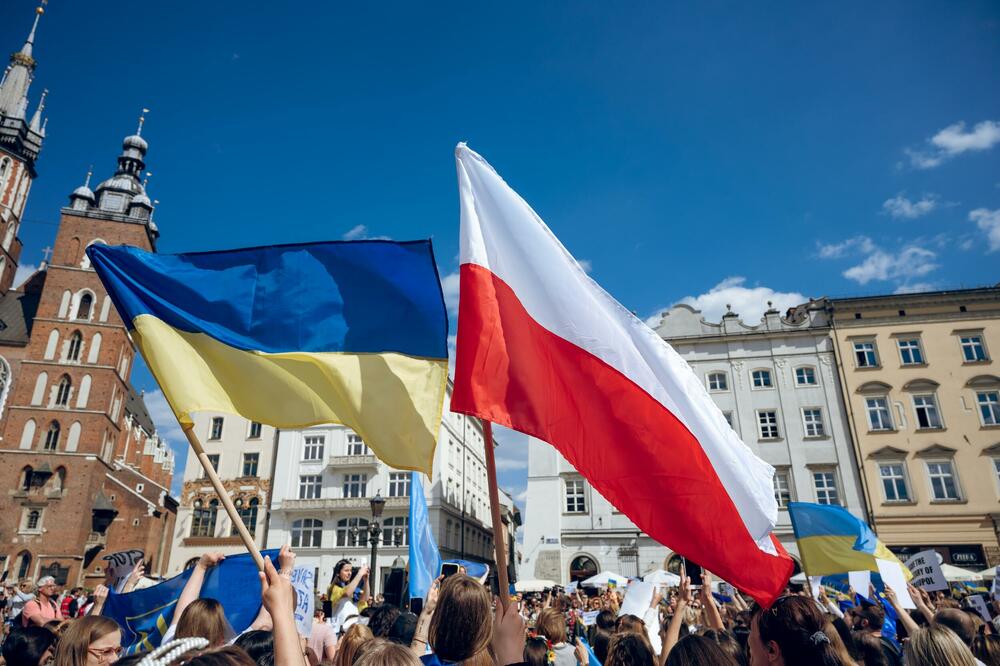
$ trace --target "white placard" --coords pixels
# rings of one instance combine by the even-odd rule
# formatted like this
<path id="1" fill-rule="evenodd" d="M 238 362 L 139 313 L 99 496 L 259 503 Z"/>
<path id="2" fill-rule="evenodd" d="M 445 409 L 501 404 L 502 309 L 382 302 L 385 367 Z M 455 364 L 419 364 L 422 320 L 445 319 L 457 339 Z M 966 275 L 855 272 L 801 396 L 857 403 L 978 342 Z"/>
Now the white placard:
<path id="1" fill-rule="evenodd" d="M 596 619 L 600 611 L 589 611 L 581 613 L 581 617 L 582 623 L 586 626 L 591 626 L 596 623 Z"/>
<path id="2" fill-rule="evenodd" d="M 308 638 L 311 634 L 313 622 L 314 602 L 314 574 L 312 568 L 302 567 L 297 567 L 292 571 L 291 581 L 296 593 L 296 605 L 294 611 L 295 620 L 299 634 Z"/>
<path id="3" fill-rule="evenodd" d="M 906 565 L 913 575 L 910 584 L 928 591 L 948 590 L 949 587 L 941 568 L 938 553 L 934 550 L 924 550 L 913 555 L 907 560 Z"/>
<path id="4" fill-rule="evenodd" d="M 655 584 L 641 581 L 633 581 L 627 588 L 618 616 L 631 615 L 641 618 L 650 607 L 654 592 Z"/>
<path id="5" fill-rule="evenodd" d="M 870 596 L 869 585 L 870 587 L 871 572 L 867 570 L 863 571 L 848 572 L 849 587 L 853 588 L 854 592 L 866 598 Z"/>
<path id="6" fill-rule="evenodd" d="M 991 588 L 991 598 L 995 600 L 1000 600 L 1000 564 L 995 569 L 994 576 Z"/>
<path id="7" fill-rule="evenodd" d="M 819 593 L 821 585 L 822 576 L 809 576 L 808 578 L 812 596 L 812 598 L 817 599 L 819 598 Z"/>
<path id="8" fill-rule="evenodd" d="M 986 622 L 990 622 L 992 618 L 987 604 L 984 598 L 979 595 L 970 595 L 967 599 L 969 605 L 981 615 Z"/>
<path id="9" fill-rule="evenodd" d="M 885 560 L 876 558 L 876 562 L 884 585 L 892 589 L 895 593 L 901 607 L 905 609 L 915 609 L 916 605 L 910 596 L 907 587 L 907 583 L 902 566 L 898 562 Z"/>
<path id="10" fill-rule="evenodd" d="M 574 581 L 566 586 L 565 591 L 568 594 L 572 594 L 576 592 L 578 588 L 578 581 Z"/>
<path id="11" fill-rule="evenodd" d="M 108 562 L 106 569 L 110 583 L 108 587 L 116 593 L 121 593 L 129 577 L 144 557 L 144 551 L 137 549 L 118 551 L 105 556 L 102 559 Z"/>

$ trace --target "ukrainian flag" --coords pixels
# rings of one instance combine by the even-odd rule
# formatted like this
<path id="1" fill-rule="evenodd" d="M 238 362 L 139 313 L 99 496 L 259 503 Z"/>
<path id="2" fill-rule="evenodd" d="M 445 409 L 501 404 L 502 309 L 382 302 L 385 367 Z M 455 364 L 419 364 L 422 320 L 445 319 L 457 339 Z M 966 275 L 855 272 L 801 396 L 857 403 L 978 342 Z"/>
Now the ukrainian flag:
<path id="1" fill-rule="evenodd" d="M 843 507 L 800 502 L 790 502 L 788 508 L 804 569 L 809 576 L 822 576 L 868 570 L 878 572 L 877 559 L 899 562 L 908 580 L 913 575 L 878 538 L 866 523 L 854 516 Z"/>
<path id="2" fill-rule="evenodd" d="M 353 428 L 383 461 L 393 467 L 431 473 L 447 378 L 447 315 L 430 242 L 353 241 L 261 247 L 227 251 L 164 255 L 125 246 L 91 245 L 86 252 L 138 348 L 181 424 L 190 428 L 194 411 L 229 412 L 280 428 L 300 428 L 323 423 L 339 423 Z"/>

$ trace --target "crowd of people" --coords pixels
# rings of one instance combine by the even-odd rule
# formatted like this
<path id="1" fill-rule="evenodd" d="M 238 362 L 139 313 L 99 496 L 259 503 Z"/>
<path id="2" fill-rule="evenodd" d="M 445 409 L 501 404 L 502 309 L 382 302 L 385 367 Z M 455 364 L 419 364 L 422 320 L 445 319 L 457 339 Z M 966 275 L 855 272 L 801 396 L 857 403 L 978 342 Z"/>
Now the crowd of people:
<path id="1" fill-rule="evenodd" d="M 436 578 L 417 612 L 369 598 L 367 567 L 339 562 L 325 596 L 329 604 L 318 604 L 308 638 L 300 635 L 294 616 L 296 601 L 291 579 L 296 555 L 286 546 L 260 574 L 261 610 L 252 623 L 238 634 L 226 619 L 225 600 L 200 596 L 206 573 L 224 559 L 220 553 L 202 555 L 178 597 L 171 621 L 156 650 L 125 655 L 120 625 L 99 613 L 109 592 L 103 585 L 89 595 L 79 588 L 61 593 L 51 576 L 4 590 L 1 607 L 7 632 L 1 651 L 5 666 L 189 665 L 194 666 L 442 666 L 452 664 L 475 666 L 679 666 L 699 665 L 876 666 L 1000 666 L 1000 632 L 975 612 L 949 596 L 908 588 L 917 610 L 906 611 L 891 588 L 858 596 L 850 589 L 844 597 L 861 603 L 849 604 L 832 600 L 823 587 L 817 595 L 794 587 L 764 610 L 736 592 L 729 596 L 713 594 L 711 576 L 706 572 L 699 587 L 682 575 L 677 588 L 657 587 L 641 614 L 623 614 L 624 590 L 548 590 L 543 594 L 515 595 L 502 604 L 481 582 L 462 573 Z M 141 576 L 133 576 L 125 586 L 133 589 Z"/>

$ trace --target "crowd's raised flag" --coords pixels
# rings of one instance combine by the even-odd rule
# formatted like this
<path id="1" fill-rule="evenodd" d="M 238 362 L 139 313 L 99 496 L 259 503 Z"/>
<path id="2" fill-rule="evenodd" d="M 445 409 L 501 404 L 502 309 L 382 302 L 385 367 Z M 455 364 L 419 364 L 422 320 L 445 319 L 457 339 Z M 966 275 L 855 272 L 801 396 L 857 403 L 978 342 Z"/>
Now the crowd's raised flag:
<path id="1" fill-rule="evenodd" d="M 122 646 L 128 655 L 157 647 L 172 622 L 175 605 L 193 569 L 189 569 L 178 575 L 151 587 L 124 594 L 111 593 L 106 600 L 101 614 L 116 621 L 122 630 Z M 230 555 L 206 572 L 200 596 L 222 601 L 227 621 L 235 633 L 243 632 L 253 621 L 261 607 L 261 591 L 256 563 L 249 554 Z M 278 549 L 262 553 L 277 562 Z"/>
<path id="2" fill-rule="evenodd" d="M 861 571 L 879 572 L 878 559 L 899 564 L 908 580 L 913 575 L 878 538 L 868 525 L 843 507 L 802 502 L 789 502 L 788 509 L 804 569 L 808 575 L 830 575 Z"/>
<path id="3" fill-rule="evenodd" d="M 91 245 L 87 253 L 118 311 L 181 424 L 189 427 L 193 411 L 215 411 L 239 414 L 251 420 L 283 428 L 299 428 L 322 423 L 341 423 L 355 430 L 384 462 L 397 468 L 431 472 L 447 378 L 447 316 L 430 242 L 357 241 L 316 243 L 173 255 L 149 253 L 133 247 Z"/>
<path id="4" fill-rule="evenodd" d="M 431 528 L 420 474 L 411 471 L 410 498 L 408 525 L 408 563 L 409 597 L 425 599 L 432 583 L 440 572 L 442 559 Z"/>
<path id="5" fill-rule="evenodd" d="M 460 143 L 456 151 L 461 207 L 460 300 L 453 409 L 522 431 L 552 444 L 600 493 L 654 539 L 702 565 L 765 604 L 780 595 L 794 565 L 772 533 L 778 512 L 772 486 L 773 468 L 755 456 L 732 429 L 693 371 L 670 346 L 591 279 L 530 207 L 479 155 Z"/>

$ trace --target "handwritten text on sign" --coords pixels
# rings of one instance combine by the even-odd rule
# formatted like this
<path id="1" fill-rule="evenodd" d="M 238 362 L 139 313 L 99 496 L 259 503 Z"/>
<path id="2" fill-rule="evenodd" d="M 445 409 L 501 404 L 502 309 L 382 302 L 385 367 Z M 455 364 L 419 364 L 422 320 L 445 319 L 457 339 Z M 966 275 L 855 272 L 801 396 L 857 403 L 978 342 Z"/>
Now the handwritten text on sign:
<path id="1" fill-rule="evenodd" d="M 313 569 L 305 567 L 297 567 L 292 571 L 291 581 L 296 593 L 296 605 L 294 611 L 295 621 L 300 635 L 306 637 L 311 635 L 313 621 L 314 603 L 314 574 Z"/>
<path id="2" fill-rule="evenodd" d="M 144 551 L 136 549 L 115 552 L 101 558 L 107 562 L 107 577 L 109 581 L 108 587 L 118 594 L 122 591 L 129 577 L 144 557 Z"/>

